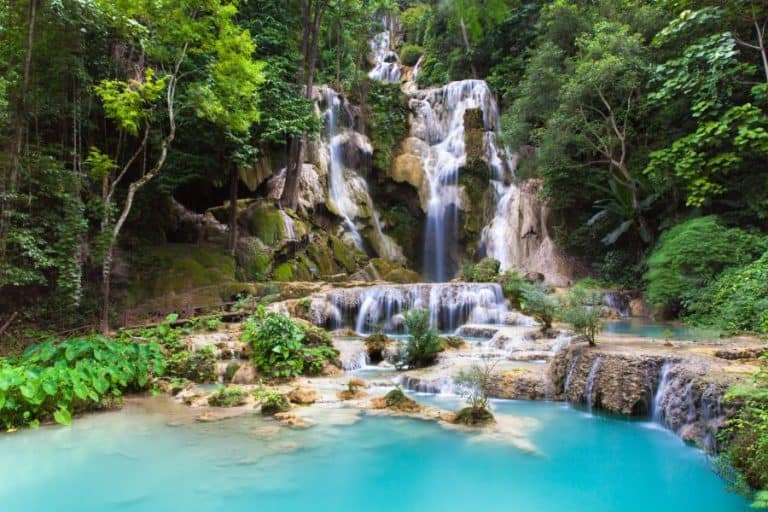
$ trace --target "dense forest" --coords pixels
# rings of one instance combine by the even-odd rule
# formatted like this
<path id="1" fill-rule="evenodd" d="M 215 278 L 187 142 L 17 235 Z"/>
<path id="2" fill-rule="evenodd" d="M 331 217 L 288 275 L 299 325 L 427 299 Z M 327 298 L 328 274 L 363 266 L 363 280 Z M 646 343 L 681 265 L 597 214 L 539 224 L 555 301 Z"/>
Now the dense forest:
<path id="1" fill-rule="evenodd" d="M 464 323 L 502 324 L 523 314 L 540 329 L 527 340 L 549 340 L 544 361 L 561 373 L 559 398 L 626 415 L 649 415 L 671 429 L 655 402 L 685 393 L 695 423 L 705 425 L 690 439 L 722 442 L 719 472 L 760 507 L 768 508 L 768 448 L 768 386 L 764 340 L 768 324 L 768 3 L 760 0 L 25 0 L 0 3 L 0 357 L 0 419 L 8 430 L 52 421 L 69 425 L 72 414 L 109 406 L 122 392 L 164 385 L 174 393 L 193 382 L 230 382 L 243 363 L 254 376 L 278 383 L 344 369 L 330 332 L 357 314 L 354 334 L 381 362 L 394 343 L 382 330 L 411 335 L 395 369 L 419 369 L 472 344 L 452 334 Z M 685 343 L 672 363 L 668 331 L 628 359 L 595 352 L 607 297 L 619 295 L 639 304 L 638 317 L 716 330 L 720 336 L 706 363 L 749 359 L 739 376 L 705 381 L 684 373 L 702 362 Z M 611 409 L 598 401 L 599 371 L 631 374 L 608 366 L 627 362 L 645 379 L 637 403 Z M 194 330 L 227 331 L 221 320 L 238 323 L 237 341 L 251 351 L 237 363 L 232 347 L 222 376 L 212 346 L 191 349 L 182 338 Z M 488 404 L 491 370 L 457 376 L 472 385 L 484 382 L 483 393 L 470 395 L 469 424 Z M 279 392 L 258 388 L 257 399 L 285 413 L 291 406 Z M 241 388 L 221 388 L 209 404 L 247 401 Z M 577 349 L 556 345 L 556 322 L 568 325 Z M 568 394 L 573 372 L 585 388 L 575 401 Z M 352 380 L 344 392 L 354 400 L 365 385 Z M 398 387 L 395 406 L 416 408 Z M 414 287 L 368 293 L 371 285 Z M 719 423 L 709 431 L 715 404 Z M 544 392 L 523 399 L 551 400 Z"/>
<path id="2" fill-rule="evenodd" d="M 316 137 L 321 127 L 309 94 L 314 84 L 329 84 L 366 108 L 366 126 L 374 146 L 374 169 L 386 170 L 407 127 L 404 100 L 395 88 L 368 79 L 368 41 L 381 27 L 374 14 L 399 14 L 398 52 L 403 65 L 421 64 L 417 82 L 421 88 L 467 78 L 486 79 L 501 109 L 502 141 L 520 155 L 515 180 L 538 178 L 544 183 L 541 193 L 555 213 L 553 228 L 558 245 L 610 286 L 646 289 L 649 301 L 666 316 L 685 315 L 736 330 L 768 330 L 768 293 L 765 287 L 768 203 L 767 134 L 768 68 L 764 30 L 768 14 L 762 2 L 518 2 L 502 0 L 441 2 L 350 1 L 282 2 L 92 2 L 36 0 L 3 4 L 1 12 L 3 77 L 0 81 L 3 153 L 0 278 L 2 310 L 8 315 L 19 309 L 25 321 L 75 325 L 88 323 L 125 297 L 109 297 L 116 252 L 140 266 L 146 245 L 169 240 L 170 197 L 198 212 L 264 193 L 255 185 L 287 165 L 283 207 L 297 209 L 298 171 L 305 154 L 302 142 Z M 231 253 L 236 247 L 237 213 L 232 206 L 220 216 L 231 228 L 222 243 Z M 409 229 L 409 209 L 388 208 L 385 217 L 401 231 Z M 280 278 L 267 270 L 246 279 Z"/>

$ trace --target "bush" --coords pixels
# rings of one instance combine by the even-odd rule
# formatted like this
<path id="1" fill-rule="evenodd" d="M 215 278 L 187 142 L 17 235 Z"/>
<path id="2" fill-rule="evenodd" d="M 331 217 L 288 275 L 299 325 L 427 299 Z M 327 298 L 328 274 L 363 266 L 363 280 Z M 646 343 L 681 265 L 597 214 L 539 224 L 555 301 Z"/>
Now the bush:
<path id="1" fill-rule="evenodd" d="M 529 283 L 515 272 L 511 271 L 507 271 L 499 275 L 497 279 L 503 291 L 505 298 L 509 300 L 513 308 L 520 309 L 523 295 L 523 292 L 531 286 Z"/>
<path id="2" fill-rule="evenodd" d="M 277 313 L 265 313 L 262 307 L 255 316 L 244 324 L 243 340 L 252 346 L 252 360 L 261 372 L 274 378 L 293 378 L 305 373 L 312 374 L 320 373 L 326 363 L 333 361 L 337 358 L 338 352 L 332 348 L 330 338 L 325 332 L 315 328 L 303 328 L 288 317 Z"/>
<path id="3" fill-rule="evenodd" d="M 455 422 L 467 425 L 481 425 L 495 420 L 488 409 L 488 402 L 493 386 L 495 364 L 486 362 L 483 366 L 475 364 L 468 371 L 462 370 L 453 381 L 460 390 L 460 395 L 465 398 L 469 406 L 457 412 Z"/>
<path id="4" fill-rule="evenodd" d="M 170 377 L 183 378 L 200 383 L 207 383 L 215 381 L 217 376 L 216 371 L 217 358 L 211 346 L 205 346 L 196 351 L 191 351 L 185 350 L 169 353 L 166 357 L 166 374 Z"/>
<path id="5" fill-rule="evenodd" d="M 540 323 L 542 327 L 542 332 L 550 329 L 557 310 L 558 304 L 556 299 L 548 293 L 546 289 L 540 285 L 529 285 L 522 293 L 521 305 L 524 313 L 532 317 Z"/>
<path id="6" fill-rule="evenodd" d="M 462 272 L 462 276 L 465 281 L 474 282 L 495 282 L 499 273 L 500 263 L 499 261 L 491 258 L 485 258 L 476 264 L 468 264 L 463 267 Z"/>
<path id="7" fill-rule="evenodd" d="M 768 333 L 768 251 L 758 260 L 745 266 L 727 270 L 700 292 L 689 308 L 693 323 L 718 327 L 731 331 L 748 331 Z"/>
<path id="8" fill-rule="evenodd" d="M 424 51 L 422 47 L 416 45 L 410 44 L 404 44 L 400 52 L 400 60 L 403 65 L 410 66 L 414 66 L 418 62 L 419 58 L 423 55 Z"/>
<path id="9" fill-rule="evenodd" d="M 159 346 L 154 342 L 142 343 L 110 341 L 100 336 L 90 336 L 60 341 L 53 338 L 31 347 L 22 356 L 0 360 L 0 421 L 7 430 L 25 426 L 35 427 L 42 421 L 53 419 L 60 424 L 69 425 L 73 413 L 96 409 L 110 404 L 126 390 L 145 390 L 153 378 L 163 374 L 165 363 Z"/>
<path id="10" fill-rule="evenodd" d="M 287 412 L 290 408 L 290 404 L 286 396 L 273 389 L 259 389 L 254 392 L 255 397 L 261 404 L 261 413 L 264 415 L 273 415 L 282 412 Z"/>
<path id="11" fill-rule="evenodd" d="M 725 427 L 719 434 L 719 439 L 726 447 L 721 456 L 725 466 L 731 466 L 739 472 L 733 487 L 745 494 L 752 495 L 753 490 L 759 491 L 755 496 L 754 508 L 768 508 L 768 353 L 763 355 L 761 369 L 755 376 L 755 386 L 746 388 L 733 388 L 726 396 L 726 402 L 739 402 L 743 404 L 736 416 L 728 421 Z"/>
<path id="12" fill-rule="evenodd" d="M 646 299 L 657 308 L 663 308 L 673 313 L 686 312 L 691 304 L 697 299 L 702 289 L 725 269 L 748 264 L 768 249 L 768 240 L 737 228 L 728 228 L 722 225 L 714 215 L 694 219 L 675 226 L 662 235 L 656 248 L 647 261 L 648 270 L 643 278 L 647 281 Z"/>
<path id="13" fill-rule="evenodd" d="M 409 339 L 406 345 L 400 347 L 399 354 L 400 363 L 412 368 L 419 368 L 431 365 L 435 362 L 438 353 L 442 351 L 442 346 L 436 330 L 430 326 L 430 314 L 428 310 L 420 309 L 414 309 L 409 311 L 405 315 L 405 322 L 409 335 Z"/>
<path id="14" fill-rule="evenodd" d="M 208 399 L 208 405 L 216 407 L 233 407 L 243 405 L 246 400 L 246 393 L 239 388 L 234 386 L 229 387 L 219 387 L 216 393 L 212 394 Z"/>
<path id="15" fill-rule="evenodd" d="M 561 320 L 571 324 L 574 330 L 588 341 L 589 345 L 594 346 L 596 337 L 602 328 L 603 299 L 602 293 L 598 290 L 581 285 L 577 285 L 570 289 L 558 313 Z"/>
<path id="16" fill-rule="evenodd" d="M 389 392 L 384 396 L 383 400 L 386 407 L 397 410 L 409 412 L 418 411 L 420 407 L 417 402 L 409 397 L 398 387 Z"/>

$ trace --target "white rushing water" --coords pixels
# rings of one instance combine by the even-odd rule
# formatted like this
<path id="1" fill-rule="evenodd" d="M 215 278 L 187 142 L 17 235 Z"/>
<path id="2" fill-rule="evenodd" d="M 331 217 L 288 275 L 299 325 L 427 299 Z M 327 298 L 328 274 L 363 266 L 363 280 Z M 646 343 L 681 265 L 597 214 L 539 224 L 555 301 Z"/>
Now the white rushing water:
<path id="1" fill-rule="evenodd" d="M 390 20 L 386 19 L 381 20 L 385 25 L 385 30 L 375 35 L 369 42 L 370 49 L 374 60 L 374 67 L 368 74 L 369 78 L 380 81 L 391 82 L 396 82 L 400 80 L 401 71 L 397 54 L 391 48 L 391 38 L 392 28 Z"/>
<path id="2" fill-rule="evenodd" d="M 427 222 L 424 257 L 425 275 L 435 281 L 441 282 L 450 279 L 455 274 L 458 264 L 456 260 L 457 248 L 458 217 L 462 199 L 458 182 L 460 168 L 466 164 L 464 114 L 469 109 L 482 109 L 485 132 L 484 157 L 500 179 L 503 175 L 503 161 L 496 146 L 494 131 L 498 125 L 498 109 L 486 82 L 481 80 L 461 80 L 438 88 L 419 90 L 412 94 L 410 105 L 414 114 L 411 136 L 424 141 L 428 149 L 422 156 L 422 164 L 428 185 Z"/>
<path id="3" fill-rule="evenodd" d="M 336 214 L 342 219 L 345 233 L 358 249 L 364 249 L 363 238 L 357 220 L 363 215 L 362 204 L 371 216 L 367 220 L 373 231 L 373 236 L 370 242 L 378 255 L 400 263 L 405 260 L 400 247 L 388 236 L 384 234 L 378 212 L 376 211 L 365 180 L 356 170 L 345 165 L 344 156 L 345 148 L 351 148 L 355 151 L 370 156 L 373 149 L 367 137 L 344 122 L 343 115 L 346 104 L 335 90 L 329 87 L 323 87 L 319 89 L 325 108 L 322 114 L 325 120 L 325 130 L 322 142 L 325 149 L 328 172 L 328 197 Z"/>
<path id="4" fill-rule="evenodd" d="M 598 355 L 593 362 L 592 366 L 588 375 L 585 393 L 586 404 L 589 413 L 592 414 L 593 405 L 595 401 L 594 398 L 594 385 L 600 365 L 602 360 L 602 356 Z"/>
<path id="5" fill-rule="evenodd" d="M 661 368 L 657 387 L 654 395 L 652 407 L 652 420 L 663 425 L 664 422 L 664 417 L 663 400 L 666 394 L 667 388 L 669 384 L 669 371 L 671 366 L 669 362 L 664 362 Z"/>
<path id="6" fill-rule="evenodd" d="M 480 283 L 421 284 L 407 285 L 384 285 L 361 288 L 338 289 L 313 299 L 311 306 L 314 322 L 321 325 L 330 324 L 335 327 L 342 327 L 345 321 L 359 333 L 369 332 L 378 327 L 390 332 L 403 329 L 404 313 L 412 309 L 421 308 L 430 310 L 431 325 L 443 331 L 452 331 L 467 322 L 476 323 L 500 323 L 508 312 L 501 288 L 498 284 Z"/>

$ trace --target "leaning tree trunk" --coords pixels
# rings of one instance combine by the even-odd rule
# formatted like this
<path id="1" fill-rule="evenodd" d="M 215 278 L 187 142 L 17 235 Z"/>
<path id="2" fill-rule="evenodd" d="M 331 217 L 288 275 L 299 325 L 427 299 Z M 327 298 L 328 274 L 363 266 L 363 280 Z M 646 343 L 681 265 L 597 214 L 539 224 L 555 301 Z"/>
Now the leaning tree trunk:
<path id="1" fill-rule="evenodd" d="M 238 233 L 237 228 L 237 210 L 238 188 L 239 175 L 237 168 L 233 165 L 230 175 L 230 180 L 229 199 L 230 203 L 229 208 L 229 226 L 228 249 L 232 255 L 234 255 L 237 242 Z"/>

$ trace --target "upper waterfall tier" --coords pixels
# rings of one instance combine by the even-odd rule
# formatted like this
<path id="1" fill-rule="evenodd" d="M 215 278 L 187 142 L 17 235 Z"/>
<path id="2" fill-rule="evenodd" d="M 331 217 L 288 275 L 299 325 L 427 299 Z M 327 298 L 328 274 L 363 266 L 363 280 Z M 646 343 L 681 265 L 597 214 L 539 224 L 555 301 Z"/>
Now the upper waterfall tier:
<path id="1" fill-rule="evenodd" d="M 368 75 L 370 79 L 389 82 L 396 82 L 400 80 L 401 71 L 397 54 L 391 50 L 391 28 L 384 19 L 386 30 L 375 35 L 369 42 L 372 56 L 375 63 L 373 68 Z"/>
<path id="2" fill-rule="evenodd" d="M 423 274 L 434 281 L 443 282 L 454 276 L 458 268 L 458 218 L 464 198 L 459 183 L 459 171 L 467 163 L 464 117 L 469 109 L 481 109 L 483 129 L 482 157 L 492 169 L 498 180 L 503 177 L 505 169 L 504 161 L 496 144 L 494 131 L 499 123 L 498 109 L 486 82 L 481 80 L 464 80 L 450 83 L 442 87 L 415 91 L 411 95 L 410 105 L 413 115 L 410 136 L 422 142 L 422 147 L 419 151 L 426 183 L 427 221 L 424 258 L 425 266 Z"/>
<path id="3" fill-rule="evenodd" d="M 392 333 L 403 328 L 403 313 L 411 309 L 422 308 L 430 311 L 432 325 L 442 331 L 452 331 L 467 322 L 478 323 L 500 323 L 508 312 L 501 288 L 498 284 L 482 283 L 457 283 L 427 284 L 421 283 L 410 285 L 382 285 L 370 287 L 339 289 L 313 296 L 310 307 L 313 321 L 319 325 L 333 327 L 354 326 L 355 330 L 362 333 L 374 331 L 379 328 Z"/>

